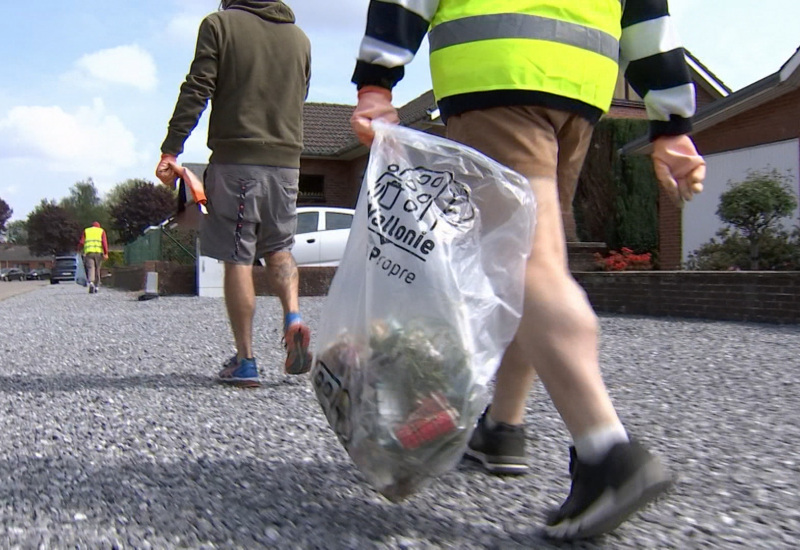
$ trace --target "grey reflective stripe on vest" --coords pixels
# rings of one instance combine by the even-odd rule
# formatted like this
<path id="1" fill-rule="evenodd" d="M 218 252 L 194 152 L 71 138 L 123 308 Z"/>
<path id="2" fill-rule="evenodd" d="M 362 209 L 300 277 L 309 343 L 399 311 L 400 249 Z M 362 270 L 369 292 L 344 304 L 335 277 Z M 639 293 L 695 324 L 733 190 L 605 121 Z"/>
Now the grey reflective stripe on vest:
<path id="1" fill-rule="evenodd" d="M 619 56 L 619 41 L 611 35 L 595 29 L 576 24 L 543 17 L 524 14 L 492 14 L 488 15 L 473 16 L 446 22 L 435 26 L 429 33 L 430 52 L 452 46 L 481 40 L 515 38 L 545 40 L 570 45 L 594 52 L 617 61 Z"/>

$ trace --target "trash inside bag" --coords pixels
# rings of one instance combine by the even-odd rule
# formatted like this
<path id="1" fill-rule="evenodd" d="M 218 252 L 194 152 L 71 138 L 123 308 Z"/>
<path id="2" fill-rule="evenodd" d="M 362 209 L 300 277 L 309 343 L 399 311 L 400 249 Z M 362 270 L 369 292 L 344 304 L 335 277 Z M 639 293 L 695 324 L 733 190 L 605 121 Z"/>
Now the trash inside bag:
<path id="1" fill-rule="evenodd" d="M 329 423 L 351 458 L 373 487 L 390 500 L 399 501 L 420 490 L 436 476 L 452 468 L 461 458 L 476 420 L 488 401 L 487 386 L 518 326 L 522 311 L 524 271 L 534 231 L 535 201 L 527 179 L 474 150 L 445 139 L 398 126 L 375 123 L 376 132 L 347 246 L 333 281 L 322 316 L 311 375 L 315 392 Z"/>

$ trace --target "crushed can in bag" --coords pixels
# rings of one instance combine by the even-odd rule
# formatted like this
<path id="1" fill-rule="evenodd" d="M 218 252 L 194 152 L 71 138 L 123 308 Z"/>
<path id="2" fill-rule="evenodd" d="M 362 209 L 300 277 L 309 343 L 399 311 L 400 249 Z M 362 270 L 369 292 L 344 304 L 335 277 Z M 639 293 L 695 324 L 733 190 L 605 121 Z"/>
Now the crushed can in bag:
<path id="1" fill-rule="evenodd" d="M 522 311 L 524 271 L 534 231 L 535 201 L 527 179 L 472 149 L 448 140 L 403 127 L 374 123 L 376 133 L 345 252 L 336 273 L 323 312 L 311 374 L 313 387 L 327 420 L 345 449 L 372 486 L 391 501 L 401 501 L 459 462 L 477 418 L 488 402 L 487 386 L 517 329 Z"/>

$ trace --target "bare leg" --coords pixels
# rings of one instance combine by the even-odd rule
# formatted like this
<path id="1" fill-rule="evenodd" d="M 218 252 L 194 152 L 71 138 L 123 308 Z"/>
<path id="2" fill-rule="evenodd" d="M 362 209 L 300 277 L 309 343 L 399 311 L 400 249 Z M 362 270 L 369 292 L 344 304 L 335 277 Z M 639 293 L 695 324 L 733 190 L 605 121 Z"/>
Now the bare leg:
<path id="1" fill-rule="evenodd" d="M 557 180 L 566 182 L 577 180 L 577 173 L 567 173 L 560 169 L 561 164 L 573 166 L 578 171 L 591 134 L 575 126 L 575 138 L 570 138 L 567 125 L 580 124 L 569 115 L 532 108 L 498 108 L 474 111 L 453 117 L 448 123 L 447 136 L 472 146 L 527 176 L 537 200 L 537 224 L 526 271 L 523 316 L 514 342 L 505 355 L 498 371 L 491 413 L 492 419 L 508 424 L 518 424 L 522 421 L 528 392 L 537 374 L 544 384 L 554 404 L 575 439 L 589 431 L 609 425 L 620 425 L 600 374 L 597 345 L 598 323 L 584 292 L 571 276 L 567 263 L 567 252 Z M 570 185 L 563 193 L 565 199 L 574 192 Z M 565 134 L 558 137 L 553 131 L 563 127 Z M 570 143 L 570 139 L 585 139 L 585 143 Z"/>
<path id="2" fill-rule="evenodd" d="M 252 329 L 253 319 L 255 311 L 255 292 L 252 274 L 252 266 L 225 263 L 224 291 L 226 307 L 236 345 L 238 359 L 253 358 Z"/>
<path id="3" fill-rule="evenodd" d="M 539 202 L 538 224 L 533 249 L 526 273 L 526 299 L 524 312 L 518 335 L 506 351 L 496 376 L 496 385 L 491 407 L 491 419 L 513 425 L 523 424 L 527 397 L 536 379 L 532 358 L 536 358 L 541 367 L 539 373 L 554 404 L 561 414 L 573 437 L 578 437 L 590 429 L 619 422 L 600 376 L 597 354 L 597 322 L 582 290 L 569 274 L 560 217 L 563 211 L 552 180 L 541 179 L 531 182 Z"/>
<path id="4" fill-rule="evenodd" d="M 523 423 L 527 398 L 536 379 L 536 373 L 530 360 L 526 358 L 516 338 L 506 350 L 496 376 L 496 382 L 494 394 L 491 406 L 490 417 L 495 421 L 513 425 L 519 425 Z"/>
<path id="5" fill-rule="evenodd" d="M 308 351 L 310 340 L 310 331 L 307 325 L 300 321 L 299 312 L 299 274 L 294 258 L 290 252 L 277 252 L 269 255 L 267 259 L 268 280 L 273 292 L 277 294 L 281 302 L 285 319 L 288 324 L 285 328 L 285 341 L 287 353 L 284 369 L 285 374 L 298 375 L 308 372 L 311 365 L 311 356 Z M 287 315 L 293 313 L 294 320 L 290 320 Z"/>
<path id="6" fill-rule="evenodd" d="M 530 368 L 530 359 L 536 357 L 537 372 L 574 439 L 589 431 L 604 426 L 620 423 L 601 377 L 598 359 L 598 322 L 584 292 L 571 276 L 567 267 L 566 248 L 561 220 L 561 212 L 555 182 L 548 179 L 532 179 L 531 184 L 538 201 L 538 221 L 531 255 L 526 272 L 526 291 L 524 311 L 518 332 L 519 358 L 529 358 L 525 363 L 505 361 L 505 370 Z M 495 401 L 500 396 L 514 395 L 519 390 L 511 386 L 523 384 L 513 374 L 499 373 Z"/>
<path id="7" fill-rule="evenodd" d="M 298 298 L 299 290 L 299 276 L 297 266 L 291 253 L 287 251 L 270 253 L 267 257 L 267 266 L 268 282 L 272 291 L 277 295 L 282 305 L 284 316 L 290 312 L 295 312 L 299 311 L 299 302 Z"/>

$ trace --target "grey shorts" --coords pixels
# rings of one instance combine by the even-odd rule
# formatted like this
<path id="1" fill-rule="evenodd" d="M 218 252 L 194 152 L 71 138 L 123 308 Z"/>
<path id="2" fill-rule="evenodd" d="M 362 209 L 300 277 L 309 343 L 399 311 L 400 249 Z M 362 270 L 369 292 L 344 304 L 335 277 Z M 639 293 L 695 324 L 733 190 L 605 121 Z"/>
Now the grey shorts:
<path id="1" fill-rule="evenodd" d="M 202 220 L 200 230 L 200 247 L 202 255 L 230 263 L 248 265 L 270 253 L 288 250 L 293 246 L 296 227 L 296 205 L 299 183 L 299 170 L 295 168 L 249 165 L 217 164 L 208 164 L 204 180 L 208 213 Z"/>

